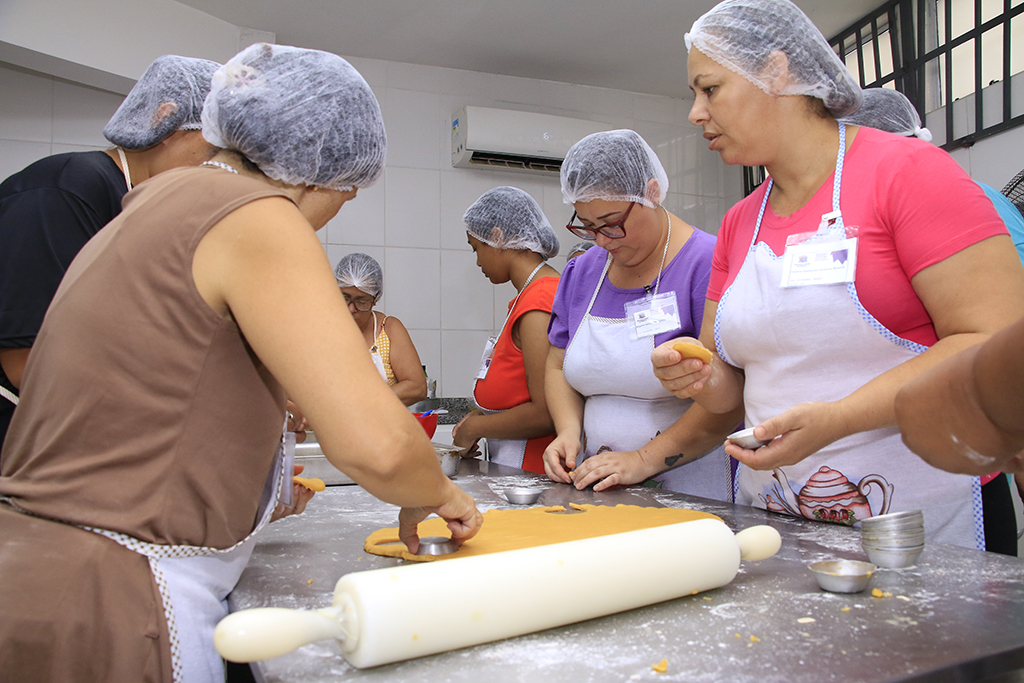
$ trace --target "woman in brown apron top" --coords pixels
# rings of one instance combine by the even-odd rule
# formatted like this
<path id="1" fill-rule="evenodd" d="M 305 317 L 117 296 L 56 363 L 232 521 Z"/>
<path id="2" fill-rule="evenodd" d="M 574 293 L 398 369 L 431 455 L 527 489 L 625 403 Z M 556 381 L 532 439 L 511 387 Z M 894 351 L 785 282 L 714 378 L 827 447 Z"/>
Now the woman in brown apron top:
<path id="1" fill-rule="evenodd" d="M 0 490 L 0 667 L 4 680 L 63 681 L 219 681 L 224 670 L 210 637 L 251 551 L 253 534 L 270 519 L 279 492 L 291 479 L 280 458 L 286 395 L 303 408 L 329 460 L 375 496 L 398 506 L 402 538 L 415 552 L 417 523 L 433 512 L 444 518 L 459 541 L 473 536 L 482 521 L 473 500 L 443 475 L 424 431 L 379 377 L 335 281 L 315 232 L 382 172 L 386 141 L 378 103 L 364 80 L 343 58 L 318 51 L 262 44 L 249 47 L 217 71 L 202 114 L 204 138 L 221 149 L 204 167 L 172 170 L 140 185 L 125 197 L 123 212 L 80 251 L 58 290 L 27 364 L 20 404 L 4 445 Z M 296 302 L 301 302 L 302 334 L 295 333 Z"/>

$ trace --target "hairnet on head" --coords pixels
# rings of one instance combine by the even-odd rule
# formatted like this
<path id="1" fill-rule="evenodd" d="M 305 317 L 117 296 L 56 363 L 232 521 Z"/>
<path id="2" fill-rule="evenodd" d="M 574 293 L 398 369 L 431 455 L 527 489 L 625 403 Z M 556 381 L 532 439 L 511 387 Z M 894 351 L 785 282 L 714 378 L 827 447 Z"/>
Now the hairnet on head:
<path id="1" fill-rule="evenodd" d="M 585 137 L 570 148 L 560 169 L 561 187 L 564 202 L 570 204 L 595 200 L 637 202 L 652 208 L 663 203 L 669 187 L 667 173 L 653 150 L 639 134 L 629 128 L 595 133 Z M 655 202 L 648 195 L 648 182 L 653 179 L 658 182 L 658 195 Z"/>
<path id="2" fill-rule="evenodd" d="M 905 136 L 915 136 L 926 141 L 932 141 L 932 136 L 928 128 L 922 128 L 919 114 L 908 98 L 902 92 L 885 88 L 868 88 L 863 90 L 863 104 L 857 111 L 839 120 L 845 124 L 869 127 Z"/>
<path id="3" fill-rule="evenodd" d="M 112 143 L 123 148 L 135 150 L 147 149 L 159 143 L 178 130 L 197 130 L 201 128 L 201 114 L 205 98 L 210 91 L 212 74 L 222 65 L 212 61 L 171 55 L 164 55 L 156 59 L 144 72 L 103 130 L 104 136 Z"/>
<path id="4" fill-rule="evenodd" d="M 567 253 L 567 259 L 579 254 L 584 253 L 597 243 L 593 241 L 584 240 L 573 245 Z"/>
<path id="5" fill-rule="evenodd" d="M 821 99 L 830 113 L 837 118 L 850 114 L 860 106 L 862 89 L 821 33 L 801 10 L 789 0 L 725 0 L 700 17 L 685 36 L 687 51 L 695 47 L 706 56 L 741 75 L 771 95 L 808 95 Z M 785 62 L 768 59 L 775 51 L 786 55 Z"/>
<path id="6" fill-rule="evenodd" d="M 346 60 L 328 52 L 262 43 L 251 46 L 234 57 L 214 74 L 212 88 L 202 113 L 203 135 L 213 145 L 239 152 L 259 167 L 268 177 L 293 185 L 311 185 L 340 190 L 371 186 L 382 172 L 387 147 L 384 126 L 378 102 L 365 80 Z"/>
<path id="7" fill-rule="evenodd" d="M 376 302 L 383 290 L 383 274 L 379 263 L 369 255 L 357 252 L 345 256 L 338 263 L 335 269 L 335 275 L 339 288 L 355 287 L 361 291 L 372 296 Z"/>
<path id="8" fill-rule="evenodd" d="M 502 185 L 486 192 L 467 209 L 463 217 L 468 233 L 485 244 L 500 249 L 521 249 L 536 252 L 546 259 L 557 255 L 560 247 L 559 242 L 548 220 L 537 202 L 526 192 L 518 188 Z"/>

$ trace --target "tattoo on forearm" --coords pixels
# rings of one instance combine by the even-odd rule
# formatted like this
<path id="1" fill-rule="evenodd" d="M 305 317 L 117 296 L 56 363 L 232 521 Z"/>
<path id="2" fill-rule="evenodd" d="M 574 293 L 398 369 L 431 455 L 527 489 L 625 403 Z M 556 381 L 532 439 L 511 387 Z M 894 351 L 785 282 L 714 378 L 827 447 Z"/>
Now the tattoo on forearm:
<path id="1" fill-rule="evenodd" d="M 681 464 L 680 461 L 685 458 L 685 454 L 678 454 L 678 455 L 667 457 L 664 461 L 667 468 L 673 467 L 679 464 Z"/>

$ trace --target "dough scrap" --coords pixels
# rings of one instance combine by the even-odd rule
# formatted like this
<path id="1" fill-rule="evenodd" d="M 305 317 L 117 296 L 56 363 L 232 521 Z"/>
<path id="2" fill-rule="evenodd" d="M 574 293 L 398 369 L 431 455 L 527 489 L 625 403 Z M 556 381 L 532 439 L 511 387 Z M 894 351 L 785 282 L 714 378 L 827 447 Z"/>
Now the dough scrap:
<path id="1" fill-rule="evenodd" d="M 325 484 L 320 478 L 305 478 L 297 476 L 293 476 L 293 482 L 298 483 L 316 492 L 321 492 L 325 490 Z"/>
<path id="2" fill-rule="evenodd" d="M 479 533 L 453 553 L 440 556 L 428 555 L 420 556 L 409 553 L 405 545 L 399 541 L 398 528 L 384 528 L 371 533 L 365 541 L 364 550 L 368 553 L 419 562 L 425 562 L 478 555 L 576 540 L 702 519 L 721 519 L 714 514 L 679 508 L 656 508 L 625 505 L 607 506 L 569 504 L 573 508 L 585 514 L 556 514 L 565 510 L 564 506 L 536 507 L 517 509 L 493 509 L 483 513 L 483 524 Z M 434 517 L 421 523 L 418 532 L 420 537 L 439 536 L 451 536 L 444 519 Z"/>
<path id="3" fill-rule="evenodd" d="M 711 351 L 699 345 L 687 342 L 675 342 L 671 347 L 681 354 L 684 359 L 689 358 L 696 358 L 707 364 L 711 364 L 713 357 Z"/>

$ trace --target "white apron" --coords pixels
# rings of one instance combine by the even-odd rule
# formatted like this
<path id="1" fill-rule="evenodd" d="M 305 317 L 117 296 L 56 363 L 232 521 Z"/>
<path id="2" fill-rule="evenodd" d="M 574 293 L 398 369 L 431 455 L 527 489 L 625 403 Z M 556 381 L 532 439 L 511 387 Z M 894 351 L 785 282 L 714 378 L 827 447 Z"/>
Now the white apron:
<path id="1" fill-rule="evenodd" d="M 223 683 L 225 677 L 224 664 L 213 645 L 213 632 L 218 622 L 228 615 L 227 597 L 238 581 L 253 551 L 255 534 L 270 521 L 285 482 L 286 463 L 291 460 L 283 455 L 289 442 L 294 453 L 294 443 L 283 437 L 265 486 L 257 515 L 258 523 L 247 537 L 230 548 L 222 549 L 193 546 L 179 546 L 150 544 L 121 533 L 90 527 L 81 527 L 106 537 L 131 550 L 147 557 L 162 598 L 169 633 L 174 683 Z"/>
<path id="2" fill-rule="evenodd" d="M 895 336 L 862 307 L 854 283 L 781 288 L 783 258 L 775 255 L 766 243 L 756 241 L 771 188 L 768 184 L 747 255 L 733 283 L 721 297 L 715 323 L 715 342 L 722 360 L 745 371 L 744 403 L 747 426 L 754 426 L 803 402 L 839 400 L 888 370 L 916 356 L 928 347 Z M 935 470 L 905 447 L 896 427 L 854 434 L 829 445 L 795 465 L 760 472 L 740 464 L 736 485 L 736 502 L 816 520 L 852 524 L 872 515 L 910 509 L 923 509 L 928 540 L 981 549 L 985 548 L 979 478 Z M 833 209 L 838 211 L 845 138 L 841 143 L 833 187 Z"/>
<path id="3" fill-rule="evenodd" d="M 390 384 L 382 357 L 376 345 L 376 341 L 379 334 L 377 324 L 376 312 L 373 312 L 374 320 L 373 345 L 370 350 L 371 359 L 383 379 L 386 383 Z"/>
<path id="4" fill-rule="evenodd" d="M 632 320 L 628 318 L 597 318 L 590 313 L 611 264 L 610 254 L 580 325 L 566 349 L 562 371 L 568 384 L 585 397 L 582 453 L 576 464 L 603 451 L 633 451 L 639 449 L 678 420 L 692 404 L 692 400 L 679 399 L 665 389 L 654 375 L 650 359 L 654 346 L 654 335 L 633 340 L 631 330 Z M 669 490 L 718 500 L 731 501 L 732 491 L 729 459 L 720 446 L 698 460 L 658 475 L 653 479 Z"/>

